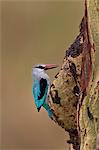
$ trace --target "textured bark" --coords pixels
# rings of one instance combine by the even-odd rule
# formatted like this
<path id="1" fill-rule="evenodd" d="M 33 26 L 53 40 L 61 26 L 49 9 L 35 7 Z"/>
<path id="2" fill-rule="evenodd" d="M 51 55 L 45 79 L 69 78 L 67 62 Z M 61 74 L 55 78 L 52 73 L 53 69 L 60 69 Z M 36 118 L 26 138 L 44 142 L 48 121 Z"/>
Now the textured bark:
<path id="1" fill-rule="evenodd" d="M 80 149 L 83 150 L 92 150 L 99 149 L 98 144 L 97 146 L 99 138 L 97 138 L 98 136 L 97 137 L 99 130 L 99 81 L 98 83 L 99 77 L 99 73 L 98 71 L 94 69 L 95 64 L 94 59 L 97 57 L 95 56 L 93 57 L 92 66 L 93 70 L 93 74 L 91 77 L 91 83 L 89 87 L 88 92 L 83 101 L 82 105 L 80 109 L 80 120 L 79 118 L 80 128 L 81 144 Z M 95 55 L 99 54 L 98 52 L 99 50 L 99 8 L 99 0 L 90 0 L 88 1 L 86 6 L 88 11 L 88 25 L 89 35 L 90 41 L 93 46 L 93 49 L 96 50 L 96 54 Z"/>
<path id="2" fill-rule="evenodd" d="M 49 104 L 55 116 L 54 121 L 68 132 L 70 136 L 70 140 L 66 142 L 70 144 L 72 144 L 74 149 L 79 150 L 92 150 L 96 149 L 96 146 L 98 142 L 98 137 L 97 140 L 99 128 L 99 83 L 97 78 L 96 80 L 96 72 L 98 72 L 94 69 L 95 63 L 95 54 L 99 49 L 99 11 L 98 9 L 99 1 L 93 0 L 85 0 L 85 14 L 81 22 L 80 27 L 80 32 L 78 36 L 76 38 L 74 42 L 66 51 L 66 52 L 61 70 L 59 72 L 55 77 L 55 79 L 52 84 L 50 93 L 51 97 L 50 100 L 50 104 Z"/>

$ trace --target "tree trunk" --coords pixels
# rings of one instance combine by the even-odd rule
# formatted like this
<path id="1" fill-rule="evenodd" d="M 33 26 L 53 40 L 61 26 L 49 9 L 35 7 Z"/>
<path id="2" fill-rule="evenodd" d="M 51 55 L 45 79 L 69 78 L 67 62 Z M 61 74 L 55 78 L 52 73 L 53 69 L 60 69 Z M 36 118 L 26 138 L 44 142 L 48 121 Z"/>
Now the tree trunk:
<path id="1" fill-rule="evenodd" d="M 62 67 L 58 74 L 56 75 L 52 85 L 51 84 L 51 88 L 50 95 L 51 95 L 50 102 L 50 106 L 53 111 L 54 115 L 55 116 L 54 121 L 68 132 L 70 136 L 70 140 L 66 142 L 73 145 L 73 149 L 80 150 L 93 150 L 97 148 L 97 150 L 99 149 L 99 144 L 98 146 L 99 140 L 99 87 L 98 68 L 94 67 L 98 64 L 96 63 L 97 59 L 97 54 L 99 54 L 99 4 L 99 0 L 85 0 L 85 13 L 80 25 L 80 32 L 79 34 L 74 41 L 74 42 L 66 51 Z"/>

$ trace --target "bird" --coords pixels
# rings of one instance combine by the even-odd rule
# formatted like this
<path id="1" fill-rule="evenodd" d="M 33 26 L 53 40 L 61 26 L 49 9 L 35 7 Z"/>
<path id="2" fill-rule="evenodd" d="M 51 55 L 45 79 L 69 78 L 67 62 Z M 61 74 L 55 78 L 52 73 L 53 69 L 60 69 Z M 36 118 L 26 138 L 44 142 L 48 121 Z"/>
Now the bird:
<path id="1" fill-rule="evenodd" d="M 32 96 L 33 94 L 35 104 L 38 111 L 39 112 L 42 106 L 43 107 L 44 107 L 47 112 L 48 112 L 48 116 L 52 119 L 53 117 L 53 113 L 51 109 L 48 104 L 48 100 L 50 89 L 51 84 L 50 79 L 46 72 L 45 71 L 50 69 L 58 67 L 56 64 L 39 64 L 35 65 L 32 69 L 32 77 L 33 81 L 32 88 Z"/>

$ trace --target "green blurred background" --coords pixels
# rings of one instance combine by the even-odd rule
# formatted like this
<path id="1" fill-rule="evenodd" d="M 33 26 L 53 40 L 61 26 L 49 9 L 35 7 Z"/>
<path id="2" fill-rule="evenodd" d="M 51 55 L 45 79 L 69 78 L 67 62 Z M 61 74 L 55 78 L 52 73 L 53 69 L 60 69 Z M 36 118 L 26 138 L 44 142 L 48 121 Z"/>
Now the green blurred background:
<path id="1" fill-rule="evenodd" d="M 6 1 L 2 0 L 4 1 L 0 1 L 1 13 L 1 20 L 2 50 L 1 54 L 2 80 L 2 89 L 1 93 L 2 98 L 1 105 L 2 103 L 1 112 L 1 137 L 0 144 L 1 150 L 28 149 L 36 150 L 41 149 L 52 150 L 65 150 L 69 147 L 66 143 L 66 139 L 68 139 L 68 135 L 64 131 L 63 129 L 49 119 L 44 109 L 41 109 L 40 113 L 38 113 L 34 104 L 31 87 L 32 85 L 32 79 L 31 72 L 33 64 L 44 63 L 55 63 L 61 66 L 63 59 L 65 51 L 74 40 L 77 35 L 79 31 L 79 25 L 83 15 L 83 0 L 79 0 L 57 1 L 30 1 L 26 0 L 22 1 Z M 52 81 L 55 74 L 59 69 L 55 69 L 48 72 Z"/>

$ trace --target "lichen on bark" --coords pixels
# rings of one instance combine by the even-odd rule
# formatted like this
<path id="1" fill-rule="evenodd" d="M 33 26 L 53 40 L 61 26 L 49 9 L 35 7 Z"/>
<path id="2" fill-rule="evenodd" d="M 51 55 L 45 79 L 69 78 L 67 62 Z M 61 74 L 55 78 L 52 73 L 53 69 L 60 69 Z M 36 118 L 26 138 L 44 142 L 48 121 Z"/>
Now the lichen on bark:
<path id="1" fill-rule="evenodd" d="M 85 0 L 85 13 L 80 25 L 80 32 L 78 36 L 76 38 L 74 42 L 66 51 L 66 52 L 61 69 L 57 75 L 56 74 L 55 79 L 52 84 L 51 87 L 50 96 L 51 94 L 50 102 L 50 106 L 55 116 L 55 122 L 56 122 L 69 133 L 70 137 L 70 141 L 66 141 L 70 144 L 72 144 L 74 149 L 79 150 L 94 150 L 96 147 L 96 136 L 99 130 L 99 82 L 96 80 L 95 75 L 97 71 L 95 69 L 95 54 L 99 48 L 99 10 L 97 9 L 99 4 L 99 1 L 93 0 Z"/>

